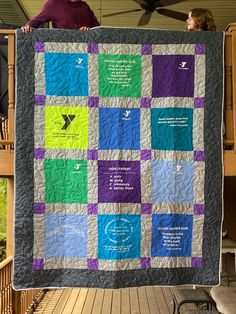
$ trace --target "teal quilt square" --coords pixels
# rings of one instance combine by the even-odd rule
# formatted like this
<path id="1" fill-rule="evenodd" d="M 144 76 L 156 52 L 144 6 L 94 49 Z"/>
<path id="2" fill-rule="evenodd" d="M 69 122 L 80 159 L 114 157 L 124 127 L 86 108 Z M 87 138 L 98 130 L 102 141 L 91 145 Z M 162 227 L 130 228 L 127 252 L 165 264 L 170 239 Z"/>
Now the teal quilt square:
<path id="1" fill-rule="evenodd" d="M 161 150 L 193 151 L 193 108 L 152 108 L 151 111 L 151 135 L 152 149 Z"/>

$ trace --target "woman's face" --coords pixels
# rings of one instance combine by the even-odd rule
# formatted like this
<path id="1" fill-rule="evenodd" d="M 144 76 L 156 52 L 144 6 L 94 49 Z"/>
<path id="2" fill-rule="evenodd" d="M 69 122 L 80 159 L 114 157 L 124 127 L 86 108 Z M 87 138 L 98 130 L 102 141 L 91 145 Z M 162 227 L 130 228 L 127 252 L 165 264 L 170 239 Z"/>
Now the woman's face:
<path id="1" fill-rule="evenodd" d="M 194 31 L 198 30 L 196 21 L 194 17 L 193 18 L 190 11 L 188 17 L 186 21 L 188 31 Z"/>

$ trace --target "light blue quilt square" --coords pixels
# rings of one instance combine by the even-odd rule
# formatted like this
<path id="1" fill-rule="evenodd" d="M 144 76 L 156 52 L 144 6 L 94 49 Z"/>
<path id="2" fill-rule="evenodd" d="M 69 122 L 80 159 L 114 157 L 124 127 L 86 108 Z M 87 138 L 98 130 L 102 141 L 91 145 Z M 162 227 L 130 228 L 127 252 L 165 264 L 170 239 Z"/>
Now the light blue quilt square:
<path id="1" fill-rule="evenodd" d="M 163 150 L 170 150 L 189 151 L 193 151 L 193 142 L 192 138 L 193 128 L 193 108 L 155 108 L 151 110 L 151 133 L 152 149 Z"/>
<path id="2" fill-rule="evenodd" d="M 141 227 L 141 215 L 125 215 L 98 215 L 98 259 L 106 259 L 113 260 L 133 258 L 140 258 L 140 249 Z"/>
<path id="3" fill-rule="evenodd" d="M 59 96 L 88 96 L 88 59 L 87 54 L 75 53 L 54 53 L 46 52 L 45 55 L 45 69 L 46 91 L 46 95 Z"/>
<path id="4" fill-rule="evenodd" d="M 63 215 L 47 214 L 45 217 L 45 255 L 46 259 L 53 258 L 87 258 L 87 215 Z"/>
<path id="5" fill-rule="evenodd" d="M 190 257 L 192 253 L 192 233 L 193 219 L 192 215 L 172 214 L 154 214 L 152 217 L 152 235 L 151 252 L 151 256 L 170 257 Z"/>
<path id="6" fill-rule="evenodd" d="M 112 149 L 117 149 L 136 150 L 140 149 L 140 110 L 131 108 L 100 108 L 99 113 L 99 149 L 107 150 Z"/>
<path id="7" fill-rule="evenodd" d="M 189 204 L 187 203 L 193 203 L 193 197 L 194 199 L 193 190 L 194 166 L 194 162 L 185 162 L 163 161 L 152 161 L 152 195 L 154 203 L 171 203 L 173 202 Z"/>

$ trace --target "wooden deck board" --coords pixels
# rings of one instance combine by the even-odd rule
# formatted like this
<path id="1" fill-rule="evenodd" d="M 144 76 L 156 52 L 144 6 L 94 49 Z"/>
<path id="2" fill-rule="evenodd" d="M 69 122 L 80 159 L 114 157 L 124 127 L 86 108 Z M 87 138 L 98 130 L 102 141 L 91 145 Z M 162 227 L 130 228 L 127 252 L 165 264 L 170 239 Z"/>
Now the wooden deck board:
<path id="1" fill-rule="evenodd" d="M 42 314 L 104 314 L 172 314 L 173 310 L 172 298 L 173 294 L 180 287 L 167 287 L 163 288 L 159 287 L 141 287 L 137 288 L 130 288 L 113 290 L 111 289 L 100 289 L 90 288 L 92 289 L 83 288 L 65 289 L 49 290 L 45 295 L 35 313 Z M 181 314 L 190 309 L 196 309 L 195 305 L 189 304 L 181 306 Z"/>

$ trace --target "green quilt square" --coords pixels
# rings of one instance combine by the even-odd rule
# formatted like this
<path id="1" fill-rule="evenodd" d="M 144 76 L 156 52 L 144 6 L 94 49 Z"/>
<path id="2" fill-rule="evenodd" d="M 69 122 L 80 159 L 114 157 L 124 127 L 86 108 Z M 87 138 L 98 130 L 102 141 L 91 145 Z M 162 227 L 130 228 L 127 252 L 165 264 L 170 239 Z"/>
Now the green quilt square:
<path id="1" fill-rule="evenodd" d="M 45 128 L 46 136 L 45 140 L 45 144 L 46 148 L 54 148 L 77 149 L 88 149 L 88 107 L 62 106 L 47 106 L 45 116 L 46 114 Z"/>
<path id="2" fill-rule="evenodd" d="M 77 160 L 55 159 L 46 159 L 44 162 L 44 167 L 46 187 L 46 203 L 75 203 L 86 204 L 87 202 L 88 179 L 87 176 L 87 160 Z"/>
<path id="3" fill-rule="evenodd" d="M 142 74 L 141 61 L 141 56 L 137 55 L 105 55 L 101 54 L 98 58 L 99 62 L 99 96 L 110 97 L 130 97 L 137 98 L 141 97 L 141 79 Z"/>

